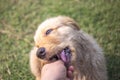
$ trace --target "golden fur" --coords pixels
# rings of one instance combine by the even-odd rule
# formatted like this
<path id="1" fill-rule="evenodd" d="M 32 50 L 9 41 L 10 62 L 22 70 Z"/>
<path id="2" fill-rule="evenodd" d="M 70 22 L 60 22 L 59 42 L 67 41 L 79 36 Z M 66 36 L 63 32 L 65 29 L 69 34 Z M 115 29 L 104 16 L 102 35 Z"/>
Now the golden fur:
<path id="1" fill-rule="evenodd" d="M 93 38 L 89 35 L 83 32 L 79 27 L 74 20 L 68 17 L 63 16 L 60 16 L 56 17 L 48 19 L 41 24 L 40 25 L 37 30 L 34 37 L 35 45 L 33 49 L 31 50 L 30 55 L 30 64 L 31 70 L 34 75 L 36 78 L 36 80 L 40 80 L 41 72 L 42 67 L 43 65 L 49 63 L 47 62 L 49 61 L 40 59 L 36 56 L 36 52 L 39 47 L 45 47 L 47 51 L 46 59 L 50 58 L 52 56 L 57 53 L 58 50 L 61 49 L 66 48 L 64 47 L 69 46 L 72 52 L 72 56 L 71 63 L 75 68 L 74 76 L 74 80 L 107 80 L 107 77 L 106 68 L 104 56 L 102 50 Z M 48 35 L 45 34 L 46 30 L 48 30 L 49 29 L 53 29 L 53 31 Z"/>

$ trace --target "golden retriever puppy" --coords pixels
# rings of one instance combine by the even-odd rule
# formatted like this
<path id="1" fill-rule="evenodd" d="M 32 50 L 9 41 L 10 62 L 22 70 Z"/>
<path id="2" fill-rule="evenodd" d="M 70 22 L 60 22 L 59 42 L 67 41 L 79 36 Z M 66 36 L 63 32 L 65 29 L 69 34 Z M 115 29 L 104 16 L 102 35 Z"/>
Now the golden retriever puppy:
<path id="1" fill-rule="evenodd" d="M 82 31 L 74 20 L 68 17 L 63 16 L 59 16 L 57 17 L 49 18 L 41 24 L 40 25 L 37 30 L 34 37 L 35 45 L 33 49 L 31 50 L 30 55 L 30 64 L 31 70 L 33 74 L 36 78 L 36 80 L 40 80 L 41 74 L 41 70 L 44 64 L 46 64 L 50 62 L 55 61 L 60 59 L 61 60 L 65 63 L 66 69 L 69 65 L 73 65 L 75 69 L 74 74 L 74 80 L 107 80 L 107 76 L 106 67 L 104 56 L 102 50 L 93 38 L 89 35 Z"/>

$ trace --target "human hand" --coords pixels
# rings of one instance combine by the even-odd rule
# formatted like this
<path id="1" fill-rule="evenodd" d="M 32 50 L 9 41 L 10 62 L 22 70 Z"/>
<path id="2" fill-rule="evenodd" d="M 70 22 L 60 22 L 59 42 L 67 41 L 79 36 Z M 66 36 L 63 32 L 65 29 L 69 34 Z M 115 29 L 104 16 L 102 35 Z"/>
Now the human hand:
<path id="1" fill-rule="evenodd" d="M 47 64 L 43 66 L 41 76 L 41 80 L 49 80 L 47 79 L 52 80 L 72 80 L 73 78 L 73 70 L 74 72 L 73 66 L 71 66 L 67 69 L 69 70 L 65 69 L 67 68 L 65 67 L 63 62 L 59 60 L 59 61 L 54 62 L 49 64 Z"/>

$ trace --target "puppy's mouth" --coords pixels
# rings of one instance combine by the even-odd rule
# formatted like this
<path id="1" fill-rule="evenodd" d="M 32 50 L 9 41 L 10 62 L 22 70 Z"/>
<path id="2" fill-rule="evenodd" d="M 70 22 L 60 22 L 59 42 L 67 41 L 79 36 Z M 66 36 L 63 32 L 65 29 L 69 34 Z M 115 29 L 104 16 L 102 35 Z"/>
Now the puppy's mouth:
<path id="1" fill-rule="evenodd" d="M 71 49 L 68 47 L 65 48 L 55 55 L 54 55 L 48 59 L 50 60 L 48 61 L 53 61 L 62 60 L 65 64 L 69 64 L 71 59 L 72 54 L 71 53 Z"/>

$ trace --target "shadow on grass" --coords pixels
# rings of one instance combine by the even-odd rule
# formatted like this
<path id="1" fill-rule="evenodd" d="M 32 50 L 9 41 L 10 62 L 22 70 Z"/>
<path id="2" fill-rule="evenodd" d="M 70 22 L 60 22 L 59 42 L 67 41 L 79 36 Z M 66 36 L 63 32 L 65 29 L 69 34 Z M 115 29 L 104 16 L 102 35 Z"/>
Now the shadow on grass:
<path id="1" fill-rule="evenodd" d="M 106 56 L 107 64 L 107 68 L 109 79 L 107 80 L 120 80 L 120 56 L 118 55 L 112 54 L 114 55 L 108 54 L 104 55 Z"/>

